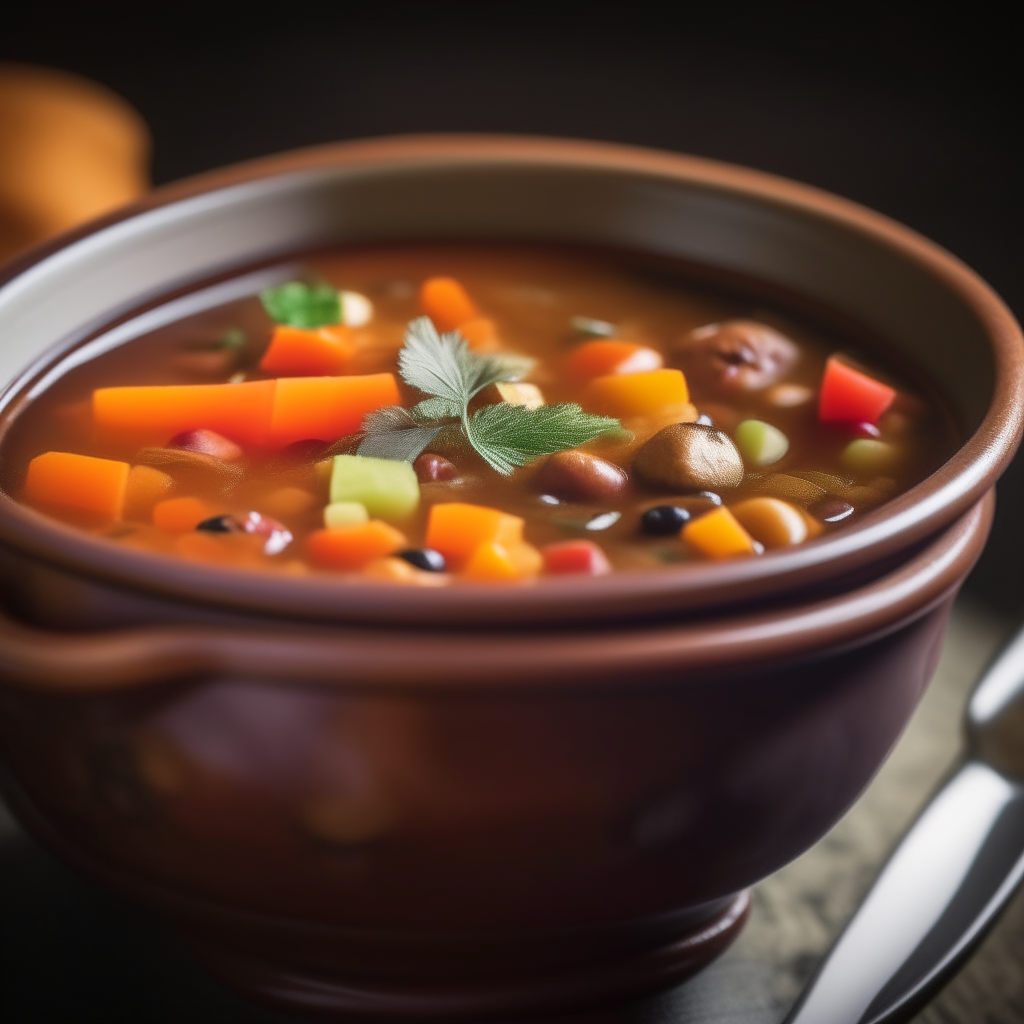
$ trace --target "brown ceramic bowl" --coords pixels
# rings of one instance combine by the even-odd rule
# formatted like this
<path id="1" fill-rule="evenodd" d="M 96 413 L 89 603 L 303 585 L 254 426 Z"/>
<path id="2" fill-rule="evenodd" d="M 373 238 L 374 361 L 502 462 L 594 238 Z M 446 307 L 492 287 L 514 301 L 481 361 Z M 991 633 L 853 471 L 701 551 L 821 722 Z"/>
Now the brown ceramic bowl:
<path id="1" fill-rule="evenodd" d="M 896 741 L 935 665 L 950 601 L 987 537 L 993 483 L 1020 440 L 1023 353 L 1018 328 L 996 296 L 954 258 L 882 217 L 795 184 L 690 158 L 581 143 L 533 140 L 413 138 L 342 145 L 246 166 L 158 192 L 147 203 L 27 258 L 0 287 L 0 358 L 8 388 L 0 415 L 8 424 L 57 360 L 125 339 L 165 317 L 167 296 L 182 304 L 208 301 L 263 264 L 331 241 L 464 236 L 590 241 L 623 245 L 753 281 L 862 325 L 928 371 L 949 400 L 967 441 L 935 475 L 854 525 L 792 551 L 732 563 L 507 589 L 463 586 L 433 592 L 217 571 L 117 548 L 52 523 L 0 494 L 0 575 L 13 617 L 0 627 L 0 748 L 8 797 L 36 836 L 77 864 L 169 913 L 213 970 L 239 990 L 293 1009 L 412 1019 L 475 1019 L 582 1005 L 670 984 L 720 951 L 742 922 L 746 887 L 806 849 L 850 806 Z"/>

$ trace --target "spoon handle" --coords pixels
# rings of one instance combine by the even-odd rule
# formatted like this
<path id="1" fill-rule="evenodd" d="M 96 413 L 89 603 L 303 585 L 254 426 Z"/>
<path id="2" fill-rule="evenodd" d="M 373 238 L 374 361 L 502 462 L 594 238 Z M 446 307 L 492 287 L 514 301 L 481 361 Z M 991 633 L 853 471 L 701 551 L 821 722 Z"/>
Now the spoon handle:
<path id="1" fill-rule="evenodd" d="M 1024 876 L 1024 790 L 978 761 L 968 761 L 932 799 L 890 858 L 869 893 L 790 1015 L 785 1024 L 873 1024 L 906 1019 L 932 994 L 979 941 Z"/>

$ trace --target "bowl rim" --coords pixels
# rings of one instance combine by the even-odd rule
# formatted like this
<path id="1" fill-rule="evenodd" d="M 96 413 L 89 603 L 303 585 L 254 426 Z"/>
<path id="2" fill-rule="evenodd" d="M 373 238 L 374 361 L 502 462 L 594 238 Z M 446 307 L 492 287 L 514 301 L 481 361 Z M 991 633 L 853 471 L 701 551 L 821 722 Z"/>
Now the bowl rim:
<path id="1" fill-rule="evenodd" d="M 516 632 L 468 628 L 457 634 L 412 629 L 383 631 L 367 626 L 322 628 L 280 627 L 257 632 L 240 627 L 145 626 L 87 634 L 38 629 L 12 622 L 0 612 L 0 676 L 4 686 L 60 694 L 114 692 L 188 679 L 231 678 L 250 682 L 411 693 L 458 691 L 491 692 L 507 688 L 519 693 L 556 690 L 615 690 L 625 681 L 630 686 L 695 685 L 710 679 L 718 683 L 749 674 L 754 663 L 760 676 L 872 643 L 911 624 L 949 600 L 979 556 L 990 529 L 995 503 L 992 489 L 971 509 L 894 569 L 828 599 L 745 610 L 707 622 L 626 623 L 620 628 Z"/>
<path id="2" fill-rule="evenodd" d="M 454 627 L 470 623 L 515 626 L 635 618 L 750 602 L 832 579 L 892 557 L 948 526 L 981 498 L 1012 458 L 1024 429 L 1024 339 L 1014 317 L 992 289 L 956 257 L 910 229 L 864 207 L 815 188 L 754 170 L 697 157 L 613 144 L 564 139 L 479 135 L 412 135 L 343 142 L 266 157 L 200 175 L 156 189 L 141 200 L 33 249 L 0 270 L 0 288 L 66 246 L 148 211 L 254 181 L 332 168 L 373 170 L 447 166 L 557 167 L 583 173 L 597 169 L 744 196 L 795 213 L 835 222 L 899 254 L 956 294 L 981 325 L 991 345 L 994 368 L 993 400 L 975 432 L 928 478 L 847 527 L 792 549 L 768 553 L 759 558 L 587 577 L 546 579 L 531 586 L 502 587 L 462 583 L 449 587 L 424 589 L 314 575 L 298 578 L 276 573 L 229 570 L 124 548 L 49 519 L 0 492 L 0 541 L 24 555 L 72 573 L 121 588 L 196 605 L 293 619 Z"/>

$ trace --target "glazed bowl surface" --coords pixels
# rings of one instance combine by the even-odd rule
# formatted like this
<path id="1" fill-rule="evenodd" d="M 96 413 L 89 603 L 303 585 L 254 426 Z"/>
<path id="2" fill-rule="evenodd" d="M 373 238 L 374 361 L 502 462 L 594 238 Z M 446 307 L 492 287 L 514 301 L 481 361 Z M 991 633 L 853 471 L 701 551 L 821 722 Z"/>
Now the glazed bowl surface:
<path id="1" fill-rule="evenodd" d="M 348 242 L 466 237 L 595 242 L 673 258 L 809 304 L 886 339 L 896 357 L 921 365 L 948 400 L 965 442 L 934 475 L 853 525 L 794 550 L 726 563 L 507 588 L 460 585 L 436 591 L 225 571 L 125 550 L 65 528 L 0 495 L 0 582 L 11 618 L 0 620 L 0 756 L 7 797 L 36 836 L 74 863 L 169 914 L 214 972 L 242 992 L 286 1008 L 375 1018 L 469 1020 L 572 1008 L 670 985 L 716 955 L 743 924 L 746 888 L 808 848 L 852 805 L 898 738 L 936 664 L 950 602 L 988 536 L 994 482 L 1019 443 L 1024 359 L 1019 329 L 998 298 L 955 258 L 885 218 L 796 184 L 696 159 L 585 143 L 521 139 L 411 138 L 347 144 L 273 159 L 177 185 L 8 269 L 0 291 L 3 429 L 60 365 L 139 335 L 184 308 L 256 291 L 268 267 L 313 248 Z"/>

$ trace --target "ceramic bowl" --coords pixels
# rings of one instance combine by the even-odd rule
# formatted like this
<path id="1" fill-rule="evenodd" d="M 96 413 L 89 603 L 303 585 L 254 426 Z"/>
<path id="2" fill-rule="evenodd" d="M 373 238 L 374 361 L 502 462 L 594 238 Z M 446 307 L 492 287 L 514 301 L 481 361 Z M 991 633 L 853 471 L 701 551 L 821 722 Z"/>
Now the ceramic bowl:
<path id="1" fill-rule="evenodd" d="M 375 1018 L 469 1020 L 581 1007 L 669 985 L 709 960 L 742 925 L 748 887 L 813 844 L 856 799 L 900 734 L 936 663 L 951 598 L 985 543 L 994 481 L 1020 441 L 1023 354 L 1019 329 L 995 294 L 947 253 L 882 217 L 799 185 L 692 158 L 583 143 L 518 139 L 412 138 L 348 144 L 273 159 L 174 186 L 11 267 L 0 290 L 4 426 L 45 385 L 54 365 L 137 335 L 180 311 L 248 287 L 281 258 L 326 244 L 395 238 L 502 237 L 618 244 L 744 280 L 864 327 L 927 371 L 948 399 L 966 441 L 932 477 L 854 524 L 797 549 L 756 559 L 521 588 L 454 587 L 438 592 L 228 572 L 124 550 L 66 529 L 0 495 L 0 577 L 11 616 L 0 628 L 0 743 L 7 796 L 30 829 L 65 858 L 169 914 L 211 969 L 239 991 L 286 1008 Z"/>

